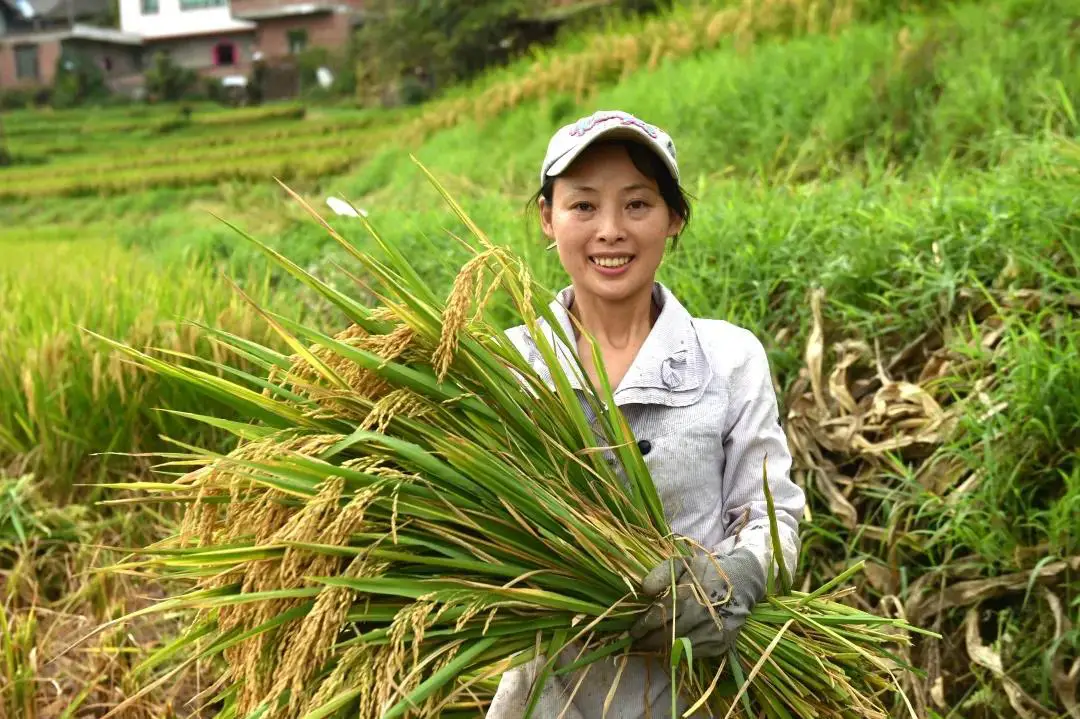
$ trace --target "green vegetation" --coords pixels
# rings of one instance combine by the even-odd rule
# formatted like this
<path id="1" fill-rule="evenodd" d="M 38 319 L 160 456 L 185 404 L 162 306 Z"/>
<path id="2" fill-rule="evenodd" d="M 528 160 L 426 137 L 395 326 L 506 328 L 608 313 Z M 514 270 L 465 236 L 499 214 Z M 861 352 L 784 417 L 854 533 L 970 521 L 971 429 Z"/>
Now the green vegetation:
<path id="1" fill-rule="evenodd" d="M 422 68 L 428 76 L 443 86 L 472 76 L 491 63 L 494 55 L 506 55 L 506 50 L 499 45 L 511 37 L 514 23 L 525 14 L 532 12 L 541 4 L 534 0 L 480 0 L 465 6 L 450 0 L 437 0 L 433 2 L 374 0 L 368 8 L 373 18 L 360 29 L 357 45 L 362 48 L 360 60 L 369 79 L 380 84 L 397 80 L 405 73 L 411 73 L 414 68 Z M 430 89 L 419 84 L 406 99 L 415 102 L 425 98 Z"/>
<path id="2" fill-rule="evenodd" d="M 178 423 L 157 410 L 192 406 L 197 400 L 174 386 L 160 384 L 111 353 L 81 327 L 114 337 L 122 337 L 137 346 L 168 346 L 172 351 L 210 356 L 215 352 L 186 321 L 212 320 L 248 337 L 266 333 L 253 314 L 225 283 L 208 283 L 202 274 L 165 275 L 156 264 L 107 240 L 53 241 L 4 242 L 12 257 L 31 257 L 47 251 L 50 262 L 6 265 L 0 273 L 0 290 L 7 301 L 0 313 L 0 341 L 5 349 L 0 364 L 4 390 L 0 395 L 0 450 L 23 468 L 50 479 L 48 486 L 56 500 L 69 500 L 72 482 L 107 477 L 106 462 L 98 453 L 127 452 L 147 445 L 157 434 L 174 432 Z M 270 290 L 248 277 L 247 291 L 257 297 L 268 297 Z M 48 293 L 32 290 L 36 283 L 64 291 Z M 88 255 L 96 261 L 91 268 L 83 263 Z"/>
<path id="3" fill-rule="evenodd" d="M 158 101 L 180 101 L 194 87 L 198 79 L 196 73 L 192 70 L 181 67 L 171 60 L 168 54 L 163 52 L 155 52 L 152 58 L 150 67 L 146 73 L 146 88 L 148 93 Z"/>
<path id="4" fill-rule="evenodd" d="M 565 651 L 576 653 L 578 668 L 633 649 L 627 633 L 652 600 L 635 592 L 651 569 L 670 556 L 693 554 L 696 543 L 675 537 L 630 427 L 614 405 L 613 388 L 601 369 L 601 391 L 588 393 L 590 420 L 537 323 L 559 328 L 546 292 L 513 254 L 492 245 L 462 212 L 458 216 L 474 235 L 462 242 L 471 254 L 443 302 L 402 252 L 371 234 L 389 259 L 384 263 L 359 252 L 354 256 L 376 283 L 379 304 L 369 309 L 259 244 L 283 269 L 329 301 L 349 323 L 333 337 L 279 314 L 274 327 L 296 353 L 292 358 L 248 341 L 224 340 L 263 362 L 263 371 L 222 383 L 117 344 L 139 364 L 232 406 L 247 421 L 225 423 L 207 414 L 190 417 L 234 432 L 241 444 L 227 455 L 195 448 L 188 463 L 201 466 L 156 492 L 187 505 L 181 532 L 147 550 L 149 560 L 136 565 L 155 575 L 195 580 L 193 589 L 158 605 L 159 610 L 199 609 L 187 636 L 148 659 L 143 669 L 183 656 L 185 664 L 222 656 L 224 716 L 270 716 L 457 717 L 448 704 L 473 704 L 469 683 L 546 653 L 552 662 Z M 838 603 L 851 588 L 838 587 L 857 567 L 813 592 L 793 591 L 775 523 L 774 554 L 782 565 L 768 581 L 769 598 L 754 607 L 730 657 L 706 658 L 685 638 L 672 642 L 671 705 L 704 706 L 710 716 L 886 719 L 888 704 L 899 704 L 893 645 L 908 646 L 911 626 Z M 484 320 L 488 306 L 508 303 L 528 325 L 554 374 L 551 388 L 499 329 Z M 126 488 L 155 492 L 153 485 L 134 481 Z M 611 450 L 594 452 L 598 436 Z"/>
<path id="5" fill-rule="evenodd" d="M 128 194 L 150 188 L 203 186 L 232 181 L 256 182 L 274 176 L 284 179 L 324 177 L 354 166 L 385 137 L 370 129 L 370 116 L 354 111 L 349 118 L 328 119 L 316 113 L 309 119 L 303 106 L 285 105 L 227 111 L 182 109 L 166 114 L 133 117 L 107 114 L 90 122 L 78 116 L 50 133 L 48 124 L 34 123 L 30 117 L 15 115 L 15 121 L 5 126 L 10 150 L 18 164 L 0 177 L 0 201 L 65 196 Z M 282 152 L 283 143 L 290 145 L 288 154 Z"/>
<path id="6" fill-rule="evenodd" d="M 553 128 L 593 109 L 620 106 L 672 131 L 695 203 L 695 221 L 660 275 L 695 313 L 731 319 L 758 332 L 771 354 L 800 479 L 811 493 L 801 572 L 815 586 L 858 557 L 869 560 L 858 593 L 860 608 L 904 617 L 942 633 L 942 642 L 917 639 L 909 659 L 930 674 L 908 688 L 917 707 L 941 716 L 987 717 L 1075 711 L 1076 680 L 1070 670 L 1080 651 L 1080 551 L 1074 527 L 1080 499 L 1080 311 L 1080 192 L 1080 67 L 1071 2 L 1018 0 L 953 5 L 775 1 L 678 6 L 669 14 L 614 23 L 606 34 L 577 36 L 419 107 L 391 112 L 267 107 L 238 114 L 194 105 L 187 121 L 177 108 L 4 115 L 4 128 L 16 165 L 1 170 L 0 278 L 0 464 L 13 479 L 30 473 L 50 503 L 114 496 L 89 484 L 145 476 L 146 459 L 100 453 L 161 451 L 160 431 L 180 441 L 229 448 L 226 435 L 157 409 L 216 413 L 190 391 L 123 364 L 80 326 L 137 347 L 162 346 L 232 364 L 241 360 L 176 320 L 198 319 L 264 342 L 272 336 L 222 278 L 233 277 L 262 304 L 304 312 L 317 326 L 340 330 L 342 320 L 320 299 L 269 265 L 216 217 L 233 222 L 324 279 L 356 265 L 285 199 L 270 174 L 281 171 L 315 205 L 336 194 L 363 206 L 386 241 L 406 252 L 441 298 L 466 254 L 444 231 L 463 231 L 407 156 L 414 152 L 494 240 L 524 257 L 545 287 L 558 288 L 565 280 L 525 209 L 544 144 Z M 51 616 L 38 612 L 36 630 L 25 629 L 31 600 L 8 600 L 9 646 L 50 635 Z M 331 216 L 330 223 L 364 249 L 373 249 L 355 219 Z M 132 522 L 109 530 L 110 543 L 138 547 Z M 53 547 L 48 562 L 65 562 L 76 585 L 87 567 Z M 86 615 L 113 617 L 122 597 L 114 593 Z M 174 513 L 162 509 L 147 525 L 168 533 Z M 79 522 L 88 527 L 116 511 L 98 506 Z M 27 552 L 15 541 L 0 570 L 18 563 Z M 366 293 L 337 278 L 339 289 L 367 300 Z M 493 308 L 497 322 L 511 322 L 510 308 Z"/>

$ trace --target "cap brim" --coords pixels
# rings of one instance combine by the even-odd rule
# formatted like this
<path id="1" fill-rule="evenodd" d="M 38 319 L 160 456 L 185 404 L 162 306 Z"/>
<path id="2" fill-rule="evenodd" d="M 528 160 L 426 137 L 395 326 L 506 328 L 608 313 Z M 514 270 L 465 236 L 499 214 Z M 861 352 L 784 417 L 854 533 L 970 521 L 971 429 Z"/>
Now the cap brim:
<path id="1" fill-rule="evenodd" d="M 593 144 L 602 139 L 629 139 L 644 145 L 654 151 L 661 159 L 677 182 L 679 176 L 677 168 L 672 163 L 664 150 L 655 139 L 648 135 L 644 130 L 632 125 L 621 125 L 598 132 L 586 142 L 575 147 L 553 162 L 545 174 L 549 177 L 554 177 L 563 173 L 581 153 Z"/>

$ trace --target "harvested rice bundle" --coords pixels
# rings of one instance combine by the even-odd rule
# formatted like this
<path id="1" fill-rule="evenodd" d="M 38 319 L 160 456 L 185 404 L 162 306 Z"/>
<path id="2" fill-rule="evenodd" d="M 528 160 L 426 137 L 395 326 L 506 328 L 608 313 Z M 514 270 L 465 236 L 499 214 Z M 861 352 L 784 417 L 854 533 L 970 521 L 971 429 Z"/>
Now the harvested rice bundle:
<path id="1" fill-rule="evenodd" d="M 124 485 L 188 503 L 184 524 L 175 537 L 144 550 L 148 558 L 123 566 L 193 581 L 193 589 L 145 611 L 197 610 L 188 633 L 147 660 L 139 671 L 150 673 L 183 656 L 184 661 L 155 679 L 163 683 L 189 663 L 223 658 L 220 677 L 203 698 L 224 700 L 223 717 L 395 717 L 476 716 L 497 677 L 509 668 L 578 647 L 577 662 L 556 669 L 549 659 L 541 673 L 568 673 L 602 660 L 624 661 L 636 649 L 627 632 L 654 603 L 640 592 L 644 576 L 664 558 L 693 549 L 671 532 L 639 449 L 601 371 L 602 388 L 580 403 L 547 341 L 540 343 L 554 377 L 546 384 L 483 312 L 496 295 L 510 300 L 534 335 L 540 319 L 557 328 L 526 267 L 506 250 L 493 246 L 448 196 L 447 200 L 474 234 L 473 258 L 463 267 L 446 302 L 435 296 L 405 257 L 364 222 L 386 255 L 385 262 L 360 252 L 326 226 L 373 280 L 382 306 L 367 308 L 253 239 L 278 264 L 338 308 L 351 324 L 334 337 L 267 311 L 264 316 L 294 350 L 291 357 L 210 327 L 209 335 L 267 371 L 262 377 L 211 363 L 208 372 L 116 345 L 150 369 L 195 386 L 252 421 L 194 417 L 236 434 L 238 448 L 224 456 L 195 448 L 171 458 L 187 472 L 173 483 Z M 718 717 L 885 717 L 901 664 L 887 649 L 907 641 L 908 625 L 839 603 L 853 569 L 811 594 L 794 591 L 782 570 L 741 630 L 735 649 L 720 659 L 696 659 L 686 638 L 665 649 L 675 699 Z"/>

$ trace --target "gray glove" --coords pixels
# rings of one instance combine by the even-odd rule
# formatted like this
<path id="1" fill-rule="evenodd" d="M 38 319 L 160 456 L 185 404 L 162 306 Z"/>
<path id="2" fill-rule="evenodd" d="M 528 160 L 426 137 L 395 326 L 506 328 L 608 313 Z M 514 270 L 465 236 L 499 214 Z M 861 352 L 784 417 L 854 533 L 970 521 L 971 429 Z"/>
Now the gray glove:
<path id="1" fill-rule="evenodd" d="M 751 550 L 740 547 L 723 556 L 712 555 L 699 550 L 692 557 L 668 559 L 656 566 L 645 578 L 642 584 L 642 593 L 657 600 L 652 607 L 639 619 L 630 632 L 637 648 L 648 651 L 660 650 L 671 646 L 673 622 L 675 638 L 686 636 L 692 643 L 694 658 L 722 656 L 734 643 L 738 633 L 755 604 L 765 596 L 766 580 L 760 563 Z M 676 585 L 673 616 L 673 602 L 669 590 L 673 572 Z M 711 604 L 714 617 L 705 601 Z"/>

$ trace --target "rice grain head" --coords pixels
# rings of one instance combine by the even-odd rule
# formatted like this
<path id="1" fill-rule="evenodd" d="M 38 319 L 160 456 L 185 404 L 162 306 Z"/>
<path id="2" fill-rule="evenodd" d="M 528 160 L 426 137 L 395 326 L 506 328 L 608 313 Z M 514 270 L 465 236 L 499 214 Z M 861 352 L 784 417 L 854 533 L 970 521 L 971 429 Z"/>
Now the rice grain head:
<path id="1" fill-rule="evenodd" d="M 277 682 L 271 691 L 271 695 L 278 695 L 286 690 L 290 692 L 289 702 L 285 709 L 285 716 L 298 716 L 297 711 L 303 704 L 305 695 L 313 694 L 306 687 L 314 675 L 319 672 L 330 655 L 357 594 L 348 588 L 327 586 L 319 595 L 310 613 L 302 620 L 286 646 L 281 650 Z M 363 563 L 357 557 L 341 575 L 348 577 L 358 576 Z"/>

